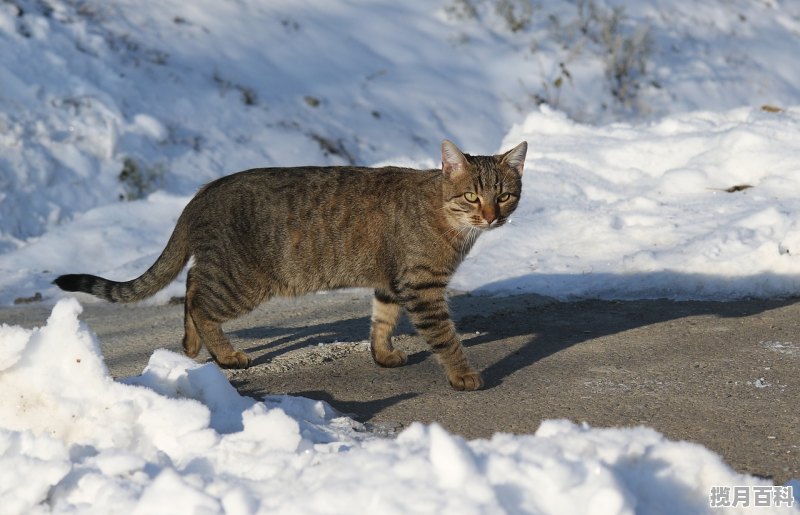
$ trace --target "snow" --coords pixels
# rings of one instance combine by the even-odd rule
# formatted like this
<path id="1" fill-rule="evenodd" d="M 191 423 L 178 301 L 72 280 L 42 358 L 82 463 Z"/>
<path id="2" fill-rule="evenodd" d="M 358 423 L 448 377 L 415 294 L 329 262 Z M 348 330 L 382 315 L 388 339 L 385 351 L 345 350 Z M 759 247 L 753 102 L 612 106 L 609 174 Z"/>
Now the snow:
<path id="1" fill-rule="evenodd" d="M 493 293 L 528 291 L 564 298 L 730 298 L 797 294 L 800 246 L 797 158 L 800 80 L 795 38 L 800 26 L 800 8 L 793 3 L 661 1 L 618 4 L 614 2 L 539 2 L 526 12 L 523 3 L 445 0 L 433 7 L 427 2 L 263 2 L 165 1 L 150 9 L 130 0 L 96 3 L 14 1 L 0 5 L 0 45 L 11 50 L 0 54 L 0 305 L 40 292 L 49 303 L 62 296 L 50 283 L 56 274 L 85 271 L 125 280 L 145 270 L 160 252 L 181 209 L 202 183 L 248 167 L 329 164 L 438 166 L 440 141 L 448 137 L 469 153 L 496 153 L 527 139 L 530 144 L 523 200 L 512 225 L 482 239 L 454 281 L 453 288 Z M 152 302 L 164 302 L 181 291 L 181 279 Z M 628 97 L 615 96 L 615 77 L 625 78 Z M 720 190 L 745 184 L 754 188 L 730 194 Z"/>
<path id="2" fill-rule="evenodd" d="M 228 173 L 256 166 L 342 165 L 437 167 L 440 141 L 447 137 L 471 154 L 497 153 L 528 140 L 522 201 L 510 224 L 481 238 L 452 281 L 452 288 L 487 294 L 531 292 L 563 299 L 717 299 L 795 296 L 800 290 L 800 65 L 796 42 L 800 27 L 800 5 L 794 2 L 731 0 L 674 0 L 563 2 L 341 0 L 145 2 L 129 0 L 99 2 L 5 0 L 0 9 L 0 306 L 40 294 L 54 309 L 45 327 L 32 330 L 0 324 L 0 504 L 2 513 L 354 513 L 590 513 L 707 513 L 710 486 L 768 484 L 736 473 L 706 448 L 670 441 L 649 428 L 592 428 L 566 421 L 545 420 L 534 435 L 498 434 L 488 440 L 465 441 L 437 426 L 412 425 L 394 439 L 379 438 L 321 402 L 278 395 L 256 400 L 240 397 L 217 367 L 157 349 L 141 376 L 115 381 L 108 374 L 95 335 L 77 319 L 81 307 L 50 284 L 61 273 L 88 272 L 126 280 L 144 271 L 160 253 L 182 208 L 202 184 Z M 184 275 L 148 302 L 162 303 L 183 292 Z M 791 353 L 793 342 L 761 342 L 776 352 Z"/>
<path id="3" fill-rule="evenodd" d="M 511 148 L 522 140 L 530 142 L 524 175 L 522 200 L 509 225 L 482 236 L 451 282 L 451 287 L 485 294 L 533 292 L 562 299 L 587 298 L 624 299 L 651 298 L 696 299 L 791 296 L 800 291 L 800 106 L 772 114 L 757 108 L 740 108 L 719 113 L 701 112 L 675 115 L 650 123 L 619 123 L 597 127 L 575 123 L 562 113 L 543 107 L 513 126 L 496 151 Z M 139 201 L 101 205 L 25 244 L 17 250 L 0 255 L 0 298 L 4 303 L 39 292 L 51 299 L 63 296 L 50 282 L 57 273 L 86 271 L 124 280 L 142 273 L 160 253 L 184 204 L 191 198 L 158 191 Z M 183 278 L 158 294 L 153 302 L 163 302 L 183 291 Z M 738 186 L 748 188 L 728 193 L 726 189 Z"/>
<path id="4" fill-rule="evenodd" d="M 720 113 L 705 112 L 671 116 L 648 124 L 620 123 L 598 127 L 580 125 L 558 112 L 543 108 L 512 128 L 502 144 L 505 148 L 523 139 L 530 143 L 523 182 L 523 199 L 509 226 L 481 237 L 450 285 L 457 289 L 484 292 L 534 292 L 561 298 L 617 298 L 730 299 L 740 297 L 766 297 L 798 295 L 800 284 L 800 108 L 771 114 L 758 108 L 742 108 Z M 732 193 L 724 190 L 736 186 L 752 186 Z"/>
<path id="5" fill-rule="evenodd" d="M 268 396 L 260 401 L 241 397 L 214 363 L 202 364 L 163 349 L 154 353 L 142 375 L 116 382 L 107 373 L 95 334 L 77 319 L 82 309 L 76 299 L 59 300 L 44 327 L 31 329 L 0 325 L 0 354 L 7 356 L 0 373 L 0 502 L 4 513 L 462 513 L 707 513 L 710 487 L 717 485 L 769 485 L 767 481 L 736 473 L 715 454 L 696 444 L 671 441 L 645 427 L 597 429 L 563 420 L 545 420 L 534 435 L 495 434 L 490 440 L 465 441 L 436 425 L 412 424 L 393 440 L 368 434 L 359 423 L 338 414 L 323 402 L 285 396 Z M 763 512 L 794 513 L 791 507 Z"/>

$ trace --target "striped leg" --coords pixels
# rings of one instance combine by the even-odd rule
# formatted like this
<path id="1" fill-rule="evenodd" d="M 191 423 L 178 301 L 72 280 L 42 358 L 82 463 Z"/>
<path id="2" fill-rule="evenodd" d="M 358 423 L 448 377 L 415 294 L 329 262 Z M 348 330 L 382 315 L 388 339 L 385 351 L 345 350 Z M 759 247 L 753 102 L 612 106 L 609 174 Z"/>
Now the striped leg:
<path id="1" fill-rule="evenodd" d="M 202 346 L 202 342 L 199 337 L 192 315 L 191 310 L 194 296 L 196 292 L 196 284 L 194 276 L 194 270 L 190 269 L 187 276 L 187 283 L 186 294 L 184 302 L 185 320 L 184 318 L 185 332 L 183 342 L 184 353 L 191 358 L 197 357 Z"/>
<path id="2" fill-rule="evenodd" d="M 224 334 L 219 323 L 193 316 L 197 329 L 201 336 L 202 340 L 209 352 L 220 367 L 225 368 L 248 368 L 251 362 L 250 358 L 244 353 L 240 351 L 236 351 Z"/>
<path id="3" fill-rule="evenodd" d="M 400 314 L 400 306 L 394 297 L 380 290 L 376 290 L 373 305 L 370 339 L 371 344 L 370 348 L 373 359 L 379 365 L 385 367 L 396 367 L 404 365 L 407 360 L 406 354 L 399 350 L 394 349 L 391 340 L 391 335 L 395 327 Z"/>
<path id="4" fill-rule="evenodd" d="M 220 328 L 222 323 L 250 310 L 249 306 L 242 303 L 242 297 L 233 297 L 226 286 L 208 279 L 209 275 L 207 268 L 198 263 L 190 272 L 187 278 L 187 295 L 185 301 L 185 324 L 184 349 L 188 356 L 196 356 L 202 343 L 220 367 L 227 368 L 247 368 L 250 364 L 250 359 L 245 353 L 235 350 Z"/>
<path id="5" fill-rule="evenodd" d="M 461 343 L 451 319 L 445 297 L 444 284 L 432 282 L 423 283 L 408 283 L 399 296 L 403 301 L 403 305 L 408 312 L 413 323 L 418 331 L 425 339 L 445 370 L 448 380 L 453 388 L 457 390 L 476 390 L 482 387 L 483 383 L 480 375 L 468 362 L 464 354 Z"/>

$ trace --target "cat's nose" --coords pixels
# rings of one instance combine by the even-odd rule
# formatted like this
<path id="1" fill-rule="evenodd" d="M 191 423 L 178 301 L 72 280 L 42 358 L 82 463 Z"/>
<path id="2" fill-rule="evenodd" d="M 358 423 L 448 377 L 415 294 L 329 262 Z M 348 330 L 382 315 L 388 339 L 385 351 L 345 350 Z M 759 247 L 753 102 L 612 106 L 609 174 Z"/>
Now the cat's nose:
<path id="1" fill-rule="evenodd" d="M 482 215 L 484 219 L 487 223 L 491 225 L 494 220 L 496 220 L 496 211 L 492 208 L 488 208 L 490 209 L 484 209 L 482 213 Z"/>

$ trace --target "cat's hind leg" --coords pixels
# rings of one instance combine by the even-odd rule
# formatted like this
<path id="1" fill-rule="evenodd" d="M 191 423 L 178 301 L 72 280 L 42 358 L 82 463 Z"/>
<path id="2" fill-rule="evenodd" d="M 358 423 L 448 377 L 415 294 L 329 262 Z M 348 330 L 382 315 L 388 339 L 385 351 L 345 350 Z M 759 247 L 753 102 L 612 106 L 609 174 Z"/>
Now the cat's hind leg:
<path id="1" fill-rule="evenodd" d="M 402 366 L 408 361 L 405 353 L 392 347 L 391 336 L 400 314 L 401 308 L 397 300 L 392 296 L 380 290 L 376 290 L 373 302 L 370 337 L 370 348 L 373 359 L 378 365 L 389 368 Z"/>
<path id="2" fill-rule="evenodd" d="M 251 359 L 244 353 L 234 349 L 227 338 L 222 331 L 220 323 L 202 318 L 195 321 L 198 330 L 202 336 L 202 340 L 209 352 L 220 367 L 225 368 L 236 368 L 241 369 L 250 367 Z"/>
<path id="3" fill-rule="evenodd" d="M 184 304 L 184 324 L 185 332 L 182 343 L 185 354 L 192 358 L 197 357 L 202 346 L 202 342 L 197 332 L 197 329 L 192 316 L 192 312 L 191 308 L 196 290 L 196 283 L 194 278 L 193 269 L 190 269 L 187 276 L 187 281 L 186 294 Z"/>
<path id="4" fill-rule="evenodd" d="M 185 324 L 184 349 L 188 356 L 196 356 L 201 345 L 205 345 L 214 360 L 223 368 L 247 368 L 252 361 L 245 353 L 235 350 L 221 329 L 222 323 L 251 311 L 265 295 L 257 295 L 255 290 L 243 288 L 237 293 L 235 288 L 229 284 L 213 280 L 214 275 L 207 273 L 199 264 L 190 270 L 187 280 L 187 293 L 185 303 Z"/>

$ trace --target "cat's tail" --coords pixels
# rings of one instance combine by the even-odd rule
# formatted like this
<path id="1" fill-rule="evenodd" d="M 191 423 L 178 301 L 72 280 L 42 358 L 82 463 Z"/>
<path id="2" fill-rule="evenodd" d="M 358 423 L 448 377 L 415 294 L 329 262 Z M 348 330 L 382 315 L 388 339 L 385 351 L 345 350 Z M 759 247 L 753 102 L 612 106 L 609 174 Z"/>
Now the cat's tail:
<path id="1" fill-rule="evenodd" d="M 189 233 L 188 225 L 182 216 L 181 216 L 166 246 L 159 257 L 151 267 L 139 277 L 129 281 L 119 282 L 88 274 L 71 274 L 59 276 L 52 282 L 63 290 L 70 292 L 85 292 L 111 302 L 121 302 L 125 303 L 138 301 L 151 296 L 162 289 L 175 279 L 187 263 L 190 256 Z"/>

